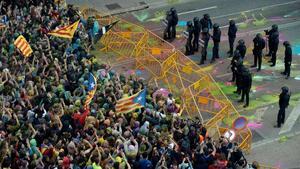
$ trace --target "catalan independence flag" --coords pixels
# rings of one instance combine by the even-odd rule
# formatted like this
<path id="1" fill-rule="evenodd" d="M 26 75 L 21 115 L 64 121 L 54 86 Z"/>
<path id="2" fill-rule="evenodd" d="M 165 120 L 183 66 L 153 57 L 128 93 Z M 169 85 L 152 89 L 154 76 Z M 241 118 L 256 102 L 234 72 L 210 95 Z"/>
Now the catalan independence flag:
<path id="1" fill-rule="evenodd" d="M 121 99 L 117 101 L 116 108 L 116 112 L 119 113 L 128 113 L 135 110 L 135 109 L 140 108 L 145 106 L 146 102 L 146 88 L 138 93 L 129 97 L 126 97 Z"/>
<path id="2" fill-rule="evenodd" d="M 77 28 L 80 21 L 79 19 L 78 21 L 77 21 L 74 23 L 70 25 L 66 26 L 62 28 L 60 28 L 56 30 L 54 30 L 48 33 L 49 34 L 53 36 L 55 36 L 65 38 L 72 39 L 75 32 Z"/>
<path id="3" fill-rule="evenodd" d="M 33 52 L 29 44 L 25 38 L 21 35 L 14 41 L 14 44 L 20 51 L 24 56 L 25 57 L 29 57 L 32 52 Z"/>
<path id="4" fill-rule="evenodd" d="M 95 94 L 97 87 L 97 81 L 95 77 L 94 77 L 92 73 L 89 74 L 88 85 L 88 94 L 85 101 L 84 106 L 85 107 L 87 107 L 89 105 L 93 98 Z"/>

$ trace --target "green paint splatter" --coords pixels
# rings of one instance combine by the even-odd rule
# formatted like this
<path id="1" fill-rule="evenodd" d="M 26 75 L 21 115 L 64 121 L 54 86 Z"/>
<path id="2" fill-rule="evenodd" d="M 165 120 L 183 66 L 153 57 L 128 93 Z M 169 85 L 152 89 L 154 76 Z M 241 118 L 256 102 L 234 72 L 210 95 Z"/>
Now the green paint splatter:
<path id="1" fill-rule="evenodd" d="M 132 14 L 138 21 L 143 22 L 147 19 L 148 19 L 149 15 L 149 13 L 145 11 L 143 11 L 139 13 L 138 12 L 132 13 Z"/>
<path id="2" fill-rule="evenodd" d="M 240 29 L 246 29 L 248 27 L 248 23 L 243 22 L 243 24 L 242 22 L 239 26 Z"/>
<path id="3" fill-rule="evenodd" d="M 279 140 L 279 143 L 283 143 L 287 141 L 289 138 L 286 136 L 281 136 Z"/>
<path id="4" fill-rule="evenodd" d="M 147 21 L 159 22 L 163 19 L 164 19 L 166 14 L 165 11 L 158 11 L 154 13 L 154 18 L 148 19 Z"/>

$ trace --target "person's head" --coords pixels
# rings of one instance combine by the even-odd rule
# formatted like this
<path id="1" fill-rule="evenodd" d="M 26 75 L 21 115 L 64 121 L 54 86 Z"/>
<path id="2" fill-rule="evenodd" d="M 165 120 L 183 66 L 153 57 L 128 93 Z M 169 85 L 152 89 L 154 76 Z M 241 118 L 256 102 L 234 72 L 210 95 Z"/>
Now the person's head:
<path id="1" fill-rule="evenodd" d="M 194 23 L 199 22 L 200 21 L 199 17 L 194 17 L 193 19 Z"/>
<path id="2" fill-rule="evenodd" d="M 256 36 L 258 38 L 262 38 L 262 34 L 261 33 L 257 33 Z"/>
<path id="3" fill-rule="evenodd" d="M 205 14 L 202 16 L 206 19 L 210 19 L 210 15 L 209 14 Z"/>
<path id="4" fill-rule="evenodd" d="M 273 30 L 277 31 L 278 29 L 278 25 L 277 24 L 273 24 L 272 26 L 272 30 Z"/>
<path id="5" fill-rule="evenodd" d="M 288 93 L 289 92 L 289 88 L 286 86 L 284 86 L 281 88 L 283 94 L 284 93 Z"/>
<path id="6" fill-rule="evenodd" d="M 177 12 L 175 8 L 174 7 L 170 8 L 171 15 L 172 14 L 176 14 Z"/>
<path id="7" fill-rule="evenodd" d="M 242 39 L 241 38 L 238 42 L 239 45 L 244 45 L 245 43 L 246 42 Z"/>
<path id="8" fill-rule="evenodd" d="M 188 21 L 187 23 L 187 27 L 192 27 L 193 25 L 192 21 Z"/>
<path id="9" fill-rule="evenodd" d="M 290 42 L 289 41 L 285 41 L 284 40 L 283 45 L 286 47 L 290 46 Z"/>
<path id="10" fill-rule="evenodd" d="M 213 27 L 215 30 L 219 29 L 219 24 L 217 23 L 216 22 L 213 26 Z"/>
<path id="11" fill-rule="evenodd" d="M 230 20 L 229 23 L 231 26 L 235 25 L 235 21 L 234 20 Z"/>

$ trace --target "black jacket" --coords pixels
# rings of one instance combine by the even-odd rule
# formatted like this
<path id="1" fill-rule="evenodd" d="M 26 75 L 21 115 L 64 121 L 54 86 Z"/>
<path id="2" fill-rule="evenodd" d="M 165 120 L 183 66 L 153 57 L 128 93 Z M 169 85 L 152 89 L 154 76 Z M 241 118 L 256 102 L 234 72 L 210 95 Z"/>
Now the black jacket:
<path id="1" fill-rule="evenodd" d="M 242 76 L 242 83 L 241 87 L 246 89 L 250 90 L 252 85 L 252 76 L 250 72 L 248 71 L 243 71 Z"/>
<path id="2" fill-rule="evenodd" d="M 290 97 L 291 96 L 287 93 L 282 92 L 279 97 L 279 107 L 282 108 L 287 108 L 289 104 Z"/>
<path id="3" fill-rule="evenodd" d="M 219 42 L 220 42 L 221 38 L 221 30 L 219 29 L 214 29 L 212 38 L 214 43 Z"/>
<path id="4" fill-rule="evenodd" d="M 236 33 L 238 29 L 237 29 L 236 25 L 230 25 L 228 31 L 228 37 L 231 38 L 236 38 Z"/>
<path id="5" fill-rule="evenodd" d="M 196 21 L 195 23 L 194 21 L 194 34 L 199 35 L 201 30 L 201 25 L 200 21 Z"/>
<path id="6" fill-rule="evenodd" d="M 204 46 L 207 47 L 210 37 L 211 36 L 207 33 L 204 33 L 202 32 L 201 38 L 204 42 Z"/>
<path id="7" fill-rule="evenodd" d="M 286 63 L 290 63 L 291 65 L 292 59 L 292 50 L 290 46 L 286 46 L 285 51 L 285 55 L 284 62 Z"/>
<path id="8" fill-rule="evenodd" d="M 246 52 L 247 49 L 245 45 L 239 45 L 236 47 L 237 51 L 238 49 L 242 58 L 243 59 L 244 59 Z"/>
<path id="9" fill-rule="evenodd" d="M 278 45 L 279 43 L 279 32 L 276 30 L 271 29 L 271 30 L 265 33 L 268 35 L 269 35 L 269 41 L 270 45 Z"/>
<path id="10" fill-rule="evenodd" d="M 203 30 L 205 28 L 211 29 L 212 27 L 212 23 L 211 19 L 202 18 L 200 21 L 202 29 Z"/>
<path id="11" fill-rule="evenodd" d="M 178 23 L 178 17 L 177 13 L 173 13 L 172 11 L 171 16 L 172 14 L 172 20 L 171 24 L 172 26 L 176 26 Z"/>
<path id="12" fill-rule="evenodd" d="M 186 31 L 188 32 L 188 36 L 187 40 L 190 41 L 194 38 L 193 37 L 194 28 L 192 25 L 191 27 L 187 27 L 187 30 Z"/>
<path id="13" fill-rule="evenodd" d="M 253 54 L 257 54 L 255 53 L 260 52 L 265 48 L 265 40 L 263 38 L 255 37 L 253 40 L 254 45 Z"/>

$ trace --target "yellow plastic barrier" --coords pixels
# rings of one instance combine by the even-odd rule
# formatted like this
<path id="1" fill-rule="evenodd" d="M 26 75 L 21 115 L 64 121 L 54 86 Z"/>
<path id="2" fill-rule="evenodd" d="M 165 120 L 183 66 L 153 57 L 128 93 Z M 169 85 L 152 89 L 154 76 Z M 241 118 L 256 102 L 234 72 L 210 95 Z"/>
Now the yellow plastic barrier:
<path id="1" fill-rule="evenodd" d="M 120 20 L 116 26 L 101 38 L 101 42 L 105 47 L 105 51 L 111 51 L 115 53 L 121 58 L 134 58 L 136 67 L 138 69 L 142 68 L 151 76 L 149 82 L 169 89 L 174 94 L 181 97 L 182 102 L 183 115 L 194 116 L 199 116 L 203 123 L 207 127 L 209 134 L 213 137 L 218 137 L 231 128 L 231 124 L 222 123 L 226 119 L 233 120 L 240 115 L 211 76 L 205 72 L 195 63 L 181 52 L 175 49 L 176 48 L 153 33 L 140 26 L 121 19 L 117 19 L 113 17 L 103 17 L 97 12 L 90 9 L 83 12 L 86 18 L 89 13 L 94 13 L 100 24 L 106 25 L 116 20 Z M 250 129 L 246 128 L 246 129 L 237 133 L 236 141 L 239 143 L 241 148 L 249 152 L 251 148 L 252 135 Z"/>

